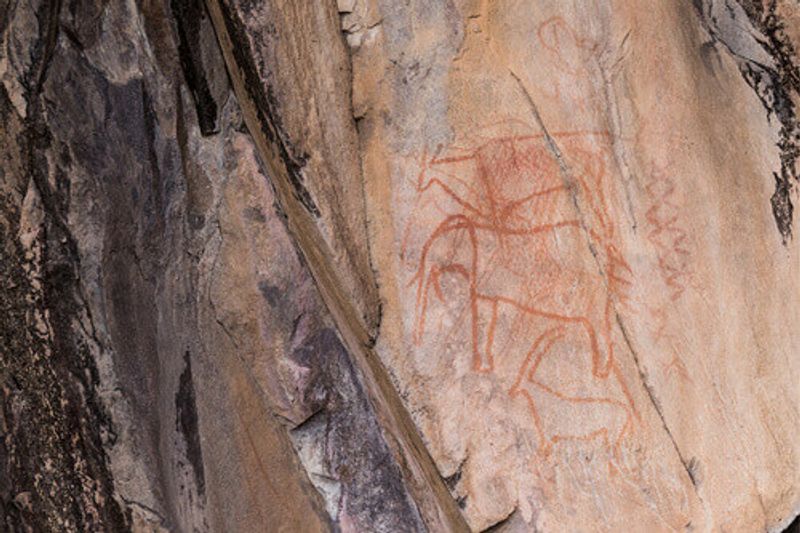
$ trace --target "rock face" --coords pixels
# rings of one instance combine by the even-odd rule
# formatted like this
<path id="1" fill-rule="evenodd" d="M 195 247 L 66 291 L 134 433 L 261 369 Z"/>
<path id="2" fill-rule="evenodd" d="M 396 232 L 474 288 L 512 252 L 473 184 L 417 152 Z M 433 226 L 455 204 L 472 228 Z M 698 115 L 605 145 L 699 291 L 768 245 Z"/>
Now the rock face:
<path id="1" fill-rule="evenodd" d="M 3 8 L 2 165 L 2 367 L 2 435 L 0 486 L 3 531 L 262 531 L 265 523 L 276 530 L 313 531 L 335 528 L 365 530 L 376 524 L 385 530 L 421 529 L 421 520 L 388 447 L 365 390 L 290 236 L 230 87 L 220 49 L 203 4 L 177 1 L 170 3 L 17 3 Z"/>
<path id="2" fill-rule="evenodd" d="M 367 34 L 354 53 L 354 99 L 360 107 L 373 251 L 385 303 L 378 351 L 400 386 L 442 474 L 458 478 L 453 490 L 472 529 L 482 529 L 505 520 L 510 530 L 574 531 L 587 529 L 698 530 L 773 530 L 798 511 L 798 334 L 788 318 L 798 314 L 798 248 L 793 239 L 792 203 L 796 202 L 798 68 L 794 48 L 798 11 L 788 3 L 474 2 L 435 7 L 421 1 L 410 9 L 376 4 L 381 30 Z"/>
<path id="3" fill-rule="evenodd" d="M 0 2 L 0 531 L 781 531 L 800 511 L 800 332 L 800 249 L 796 241 L 800 134 L 800 9 L 789 0 L 612 1 L 608 2 L 483 0 L 413 1 L 132 0 L 101 5 L 86 0 Z"/>

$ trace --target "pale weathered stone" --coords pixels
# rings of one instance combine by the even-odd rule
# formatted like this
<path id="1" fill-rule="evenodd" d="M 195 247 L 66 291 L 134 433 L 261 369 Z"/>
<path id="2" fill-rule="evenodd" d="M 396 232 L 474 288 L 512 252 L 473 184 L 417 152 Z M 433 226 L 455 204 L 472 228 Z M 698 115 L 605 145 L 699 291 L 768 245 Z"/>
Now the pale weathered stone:
<path id="1" fill-rule="evenodd" d="M 127 0 L 119 2 L 0 1 L 0 531 L 780 531 L 800 512 L 800 337 L 794 324 L 800 305 L 796 212 L 800 147 L 800 9 L 791 1 L 361 0 Z"/>
<path id="2" fill-rule="evenodd" d="M 597 530 L 755 530 L 776 528 L 797 513 L 800 497 L 797 435 L 800 375 L 798 336 L 790 318 L 798 314 L 800 279 L 791 204 L 796 202 L 798 63 L 788 36 L 765 8 L 730 2 L 476 2 L 398 4 L 375 0 L 382 17 L 381 36 L 354 51 L 354 101 L 365 110 L 360 124 L 370 214 L 371 246 L 385 306 L 378 351 L 394 376 L 443 476 L 454 476 L 453 490 L 472 528 L 482 529 L 510 518 L 508 529 L 556 531 Z"/>

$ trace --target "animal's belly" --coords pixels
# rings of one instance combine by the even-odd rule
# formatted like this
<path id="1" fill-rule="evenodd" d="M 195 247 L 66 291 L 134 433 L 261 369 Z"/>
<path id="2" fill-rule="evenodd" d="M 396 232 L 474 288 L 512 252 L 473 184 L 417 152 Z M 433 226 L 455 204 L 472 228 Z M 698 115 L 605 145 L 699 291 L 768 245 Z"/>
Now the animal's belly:
<path id="1" fill-rule="evenodd" d="M 567 227 L 529 235 L 480 235 L 477 274 L 477 292 L 480 297 L 492 299 L 508 305 L 517 306 L 520 310 L 576 317 L 588 314 L 593 307 L 599 303 L 605 293 L 605 288 L 597 265 L 579 228 Z"/>

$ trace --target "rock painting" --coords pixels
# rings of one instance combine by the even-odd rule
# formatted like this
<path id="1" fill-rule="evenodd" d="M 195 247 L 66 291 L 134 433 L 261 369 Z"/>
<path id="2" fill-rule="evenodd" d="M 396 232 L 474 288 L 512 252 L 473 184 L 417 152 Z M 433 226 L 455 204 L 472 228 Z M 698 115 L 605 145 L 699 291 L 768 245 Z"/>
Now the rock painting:
<path id="1" fill-rule="evenodd" d="M 428 337 L 442 331 L 442 324 L 465 321 L 471 372 L 496 375 L 513 401 L 526 402 L 542 456 L 548 456 L 554 447 L 566 441 L 599 441 L 617 457 L 623 439 L 633 431 L 638 414 L 616 356 L 619 338 L 615 307 L 627 305 L 633 273 L 619 249 L 606 190 L 609 140 L 605 132 L 573 131 L 554 133 L 551 138 L 520 121 L 512 120 L 481 129 L 463 142 L 422 155 L 415 187 L 417 211 L 411 212 L 401 252 L 408 273 L 407 286 L 414 291 L 415 311 L 412 336 L 417 347 Z M 452 316 L 454 308 L 461 317 Z"/>

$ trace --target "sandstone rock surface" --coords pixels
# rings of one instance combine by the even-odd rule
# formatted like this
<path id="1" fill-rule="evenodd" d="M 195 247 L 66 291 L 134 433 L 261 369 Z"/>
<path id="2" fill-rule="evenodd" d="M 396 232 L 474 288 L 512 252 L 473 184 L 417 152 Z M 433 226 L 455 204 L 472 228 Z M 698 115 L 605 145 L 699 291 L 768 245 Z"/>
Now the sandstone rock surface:
<path id="1" fill-rule="evenodd" d="M 780 531 L 800 513 L 800 332 L 800 252 L 796 214 L 800 144 L 800 8 L 790 0 L 598 1 L 550 0 L 347 0 L 331 1 L 161 0 L 89 1 L 0 1 L 0 531 Z"/>
<path id="2" fill-rule="evenodd" d="M 373 3 L 382 29 L 367 36 L 354 51 L 354 100 L 359 103 L 373 253 L 385 307 L 377 349 L 397 382 L 442 474 L 456 478 L 453 490 L 471 527 L 478 530 L 506 521 L 509 530 L 570 531 L 604 529 L 753 531 L 778 528 L 798 511 L 798 462 L 797 437 L 800 372 L 798 336 L 790 318 L 798 315 L 800 279 L 792 206 L 797 200 L 797 105 L 796 6 L 778 2 L 506 2 L 485 0 L 444 5 Z"/>

